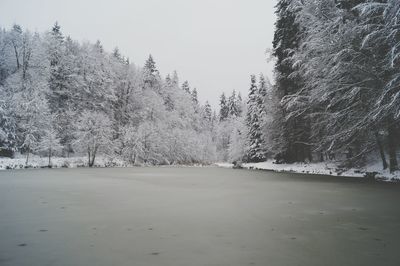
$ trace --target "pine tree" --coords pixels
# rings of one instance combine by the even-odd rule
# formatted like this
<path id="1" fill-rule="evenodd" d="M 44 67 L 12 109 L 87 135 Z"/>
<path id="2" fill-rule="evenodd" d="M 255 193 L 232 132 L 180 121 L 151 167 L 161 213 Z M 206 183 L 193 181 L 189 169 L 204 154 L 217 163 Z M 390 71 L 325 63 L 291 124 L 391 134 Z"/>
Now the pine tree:
<path id="1" fill-rule="evenodd" d="M 194 88 L 191 94 L 192 98 L 192 101 L 196 107 L 198 104 L 198 97 L 196 88 Z"/>
<path id="2" fill-rule="evenodd" d="M 114 58 L 119 59 L 117 60 L 121 60 L 122 56 L 120 52 L 118 47 L 115 47 L 112 54 Z M 102 49 L 100 45 L 98 48 L 101 49 Z"/>
<path id="3" fill-rule="evenodd" d="M 174 108 L 174 101 L 173 101 L 171 92 L 174 88 L 173 80 L 171 78 L 169 74 L 168 74 L 165 79 L 165 89 L 163 99 L 164 97 L 164 102 L 166 106 L 167 110 L 172 111 Z"/>
<path id="4" fill-rule="evenodd" d="M 150 54 L 148 58 L 145 63 L 144 68 L 152 75 L 156 75 L 154 74 L 158 73 L 158 70 L 157 70 L 155 62 L 151 54 Z"/>
<path id="5" fill-rule="evenodd" d="M 68 101 L 68 89 L 66 86 L 67 75 L 65 67 L 63 63 L 64 61 L 64 55 L 65 50 L 64 43 L 64 37 L 61 32 L 60 27 L 56 21 L 50 33 L 49 39 L 49 43 L 48 52 L 50 60 L 50 73 L 49 86 L 50 90 L 49 99 L 49 106 L 52 113 L 56 113 L 61 112 L 65 109 Z"/>
<path id="6" fill-rule="evenodd" d="M 17 125 L 14 102 L 13 100 L 14 96 L 12 91 L 8 90 L 5 88 L 0 86 L 0 156 L 12 156 L 14 151 L 16 151 L 17 147 Z"/>
<path id="7" fill-rule="evenodd" d="M 237 91 L 233 90 L 231 95 L 228 99 L 228 102 L 229 116 L 235 118 L 239 116 L 239 112 L 237 104 L 237 99 L 236 92 Z"/>
<path id="8" fill-rule="evenodd" d="M 276 24 L 276 28 L 273 42 L 274 54 L 276 61 L 275 69 L 277 73 L 276 83 L 278 90 L 278 99 L 285 99 L 286 96 L 294 95 L 302 89 L 302 80 L 298 75 L 294 75 L 295 70 L 294 65 L 290 58 L 292 52 L 298 49 L 301 39 L 301 33 L 300 26 L 296 20 L 296 15 L 290 5 L 294 2 L 290 0 L 280 0 L 276 6 L 277 10 L 276 13 L 278 18 Z M 303 144 L 309 142 L 310 134 L 310 123 L 305 114 L 290 117 L 287 117 L 290 106 L 284 105 L 281 113 L 283 117 L 275 117 L 274 119 L 281 124 L 279 127 L 283 131 L 280 137 L 277 137 L 278 142 L 274 145 L 280 146 L 277 150 L 281 151 L 278 157 L 283 157 L 284 161 L 289 162 L 304 161 L 307 157 L 311 162 L 311 150 L 309 145 Z"/>
<path id="9" fill-rule="evenodd" d="M 208 101 L 206 101 L 204 108 L 204 117 L 203 117 L 206 121 L 211 122 L 212 118 L 212 109 Z"/>
<path id="10" fill-rule="evenodd" d="M 225 93 L 222 93 L 221 97 L 220 95 L 220 111 L 219 115 L 220 121 L 224 121 L 228 118 L 229 114 L 229 107 L 228 107 L 226 98 Z"/>
<path id="11" fill-rule="evenodd" d="M 188 81 L 184 81 L 182 85 L 182 90 L 189 94 L 190 94 L 190 88 L 189 83 Z"/>
<path id="12" fill-rule="evenodd" d="M 238 116 L 241 117 L 243 113 L 243 103 L 244 105 L 242 98 L 241 93 L 239 92 L 236 99 L 236 103 L 234 104 L 236 104 L 237 112 Z"/>
<path id="13" fill-rule="evenodd" d="M 262 97 L 258 88 L 256 84 L 256 78 L 253 74 L 251 77 L 251 83 L 249 93 L 249 98 L 247 104 L 247 111 L 246 124 L 248 129 L 247 142 L 248 142 L 246 156 L 245 160 L 249 162 L 261 162 L 266 160 L 264 139 L 262 131 L 262 119 L 260 111 L 260 100 Z"/>
<path id="14" fill-rule="evenodd" d="M 160 89 L 156 87 L 161 84 L 159 84 L 159 73 L 156 67 L 156 64 L 151 54 L 150 54 L 148 58 L 145 63 L 143 71 L 144 72 L 144 76 L 143 79 L 145 88 Z"/>

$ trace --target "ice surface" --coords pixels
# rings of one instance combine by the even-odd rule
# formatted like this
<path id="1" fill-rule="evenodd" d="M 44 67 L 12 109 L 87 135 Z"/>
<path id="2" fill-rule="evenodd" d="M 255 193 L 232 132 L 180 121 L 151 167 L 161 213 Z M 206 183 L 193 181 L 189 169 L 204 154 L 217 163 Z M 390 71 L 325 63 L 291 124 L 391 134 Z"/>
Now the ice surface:
<path id="1" fill-rule="evenodd" d="M 138 168 L 105 168 L 45 169 L 0 171 L 0 265 L 36 266 L 49 265 L 80 265 L 91 266 L 128 265 L 153 266 L 157 265 L 176 266 L 221 265 L 239 266 L 248 265 L 302 265 L 306 266 L 335 265 L 399 265 L 400 213 L 400 188 L 397 184 L 377 183 L 362 179 L 227 169 L 215 167 L 192 168 L 148 167 Z"/>

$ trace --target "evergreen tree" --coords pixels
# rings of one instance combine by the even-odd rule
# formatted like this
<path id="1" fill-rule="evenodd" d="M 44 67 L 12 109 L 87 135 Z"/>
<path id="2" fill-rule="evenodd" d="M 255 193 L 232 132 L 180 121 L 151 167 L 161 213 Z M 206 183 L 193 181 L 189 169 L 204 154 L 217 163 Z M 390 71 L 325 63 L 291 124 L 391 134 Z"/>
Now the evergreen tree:
<path id="1" fill-rule="evenodd" d="M 249 162 L 261 162 L 266 159 L 265 150 L 265 144 L 263 140 L 262 125 L 262 113 L 260 113 L 260 100 L 262 97 L 258 88 L 256 84 L 256 78 L 253 74 L 251 77 L 251 83 L 249 93 L 249 98 L 247 104 L 247 109 L 246 124 L 248 129 L 247 142 L 248 143 L 247 148 L 246 156 L 245 160 Z"/>
<path id="2" fill-rule="evenodd" d="M 68 78 L 68 74 L 64 63 L 65 55 L 64 36 L 62 35 L 60 27 L 56 21 L 50 33 L 49 40 L 49 44 L 48 51 L 50 63 L 50 71 L 49 86 L 50 90 L 49 99 L 49 106 L 52 113 L 56 113 L 64 111 L 68 102 L 68 98 L 69 94 L 66 82 Z"/>
<path id="3" fill-rule="evenodd" d="M 112 54 L 114 58 L 119 59 L 117 60 L 121 60 L 122 58 L 122 56 L 120 52 L 118 47 L 115 47 Z M 102 49 L 101 46 L 98 46 L 99 49 Z"/>
<path id="4" fill-rule="evenodd" d="M 239 117 L 242 116 L 243 112 L 243 103 L 244 105 L 242 98 L 241 93 L 239 92 L 236 99 L 236 103 L 237 113 Z"/>
<path id="5" fill-rule="evenodd" d="M 174 85 L 172 80 L 169 74 L 168 74 L 165 80 L 165 89 L 163 99 L 164 97 L 164 102 L 168 111 L 170 111 L 174 109 L 174 102 L 172 98 L 171 91 L 172 90 L 173 90 Z"/>
<path id="6" fill-rule="evenodd" d="M 173 74 L 171 81 L 172 81 L 172 85 L 175 87 L 179 87 L 179 79 L 177 71 L 174 71 Z"/>
<path id="7" fill-rule="evenodd" d="M 194 88 L 191 94 L 192 98 L 192 101 L 196 107 L 198 104 L 198 97 L 196 88 Z"/>
<path id="8" fill-rule="evenodd" d="M 220 121 L 224 121 L 228 118 L 229 114 L 229 107 L 228 107 L 226 98 L 225 93 L 222 93 L 221 97 L 220 95 L 220 111 L 219 115 Z"/>
<path id="9" fill-rule="evenodd" d="M 277 10 L 276 13 L 278 18 L 276 24 L 276 28 L 273 42 L 274 54 L 276 61 L 275 69 L 277 74 L 276 79 L 278 98 L 283 100 L 290 95 L 294 95 L 302 89 L 302 78 L 295 74 L 295 70 L 294 65 L 290 58 L 292 52 L 298 49 L 301 39 L 301 31 L 300 26 L 296 20 L 296 14 L 291 7 L 293 0 L 280 0 L 276 6 Z M 275 145 L 280 147 L 276 149 L 280 151 L 278 156 L 283 157 L 284 161 L 289 162 L 303 161 L 307 158 L 312 161 L 310 145 L 304 144 L 309 142 L 310 134 L 310 123 L 306 113 L 304 114 L 288 117 L 290 105 L 283 105 L 282 112 L 277 112 L 277 114 L 282 114 L 283 117 L 278 116 L 274 118 L 279 124 L 283 134 L 276 137 L 277 142 Z"/>
<path id="10" fill-rule="evenodd" d="M 158 71 L 156 67 L 155 61 L 154 60 L 151 54 L 150 54 L 148 58 L 145 63 L 144 68 L 149 71 L 150 74 L 155 75 Z"/>
<path id="11" fill-rule="evenodd" d="M 206 101 L 204 108 L 204 117 L 203 117 L 206 121 L 211 122 L 212 118 L 212 109 L 208 101 Z"/>
<path id="12" fill-rule="evenodd" d="M 157 89 L 156 87 L 159 85 L 159 79 L 158 81 L 159 75 L 159 73 L 156 67 L 156 64 L 151 54 L 150 54 L 148 58 L 145 63 L 143 71 L 144 73 L 143 81 L 144 81 L 145 88 L 150 88 L 158 90 Z"/>
<path id="13" fill-rule="evenodd" d="M 190 88 L 189 83 L 188 81 L 184 81 L 182 85 L 182 90 L 189 94 L 190 94 Z"/>
<path id="14" fill-rule="evenodd" d="M 237 104 L 237 99 L 236 92 L 237 91 L 233 90 L 231 95 L 228 99 L 228 102 L 229 116 L 234 118 L 239 116 L 239 112 Z"/>

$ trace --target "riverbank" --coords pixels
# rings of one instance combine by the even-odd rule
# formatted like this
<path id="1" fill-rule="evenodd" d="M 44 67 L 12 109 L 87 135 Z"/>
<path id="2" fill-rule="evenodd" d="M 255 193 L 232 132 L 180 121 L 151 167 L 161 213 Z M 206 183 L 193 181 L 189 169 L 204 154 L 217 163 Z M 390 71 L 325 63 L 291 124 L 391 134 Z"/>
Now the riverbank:
<path id="1" fill-rule="evenodd" d="M 71 157 L 67 158 L 63 157 L 52 157 L 51 161 L 51 165 L 49 168 L 49 162 L 48 157 L 42 157 L 35 155 L 29 158 L 28 164 L 26 164 L 26 157 L 24 156 L 18 155 L 14 158 L 0 157 L 0 170 L 10 170 L 27 169 L 50 168 L 75 168 L 88 167 L 88 158 L 83 156 L 79 157 Z M 155 166 L 150 164 L 132 164 L 121 159 L 104 156 L 97 156 L 93 167 L 98 168 L 122 167 L 147 166 Z M 209 164 L 197 164 L 185 165 L 174 164 L 170 165 L 156 165 L 161 167 L 165 166 L 190 167 L 201 167 L 211 165 Z"/>
<path id="2" fill-rule="evenodd" d="M 34 155 L 29 160 L 26 165 L 26 156 L 18 156 L 15 158 L 0 157 L 0 170 L 22 169 L 33 168 L 49 168 L 49 162 L 48 157 L 42 157 Z M 88 167 L 87 157 L 72 157 L 68 158 L 60 157 L 52 157 L 51 160 L 51 168 L 69 168 Z M 128 166 L 124 161 L 113 158 L 109 158 L 100 156 L 96 159 L 94 167 L 121 167 Z"/>
<path id="3" fill-rule="evenodd" d="M 350 168 L 352 169 L 346 169 L 338 167 L 336 164 L 330 162 L 328 163 L 305 163 L 283 164 L 277 164 L 271 160 L 266 162 L 242 164 L 241 167 L 245 169 L 265 170 L 277 172 L 299 173 L 304 174 L 308 174 L 329 175 L 333 176 L 354 177 L 361 177 L 374 178 L 379 180 L 392 181 L 400 181 L 400 170 L 394 173 L 390 173 L 389 170 L 383 170 L 379 162 L 370 164 L 364 168 L 358 169 Z M 227 168 L 233 168 L 235 165 L 228 163 L 216 163 L 217 166 Z"/>

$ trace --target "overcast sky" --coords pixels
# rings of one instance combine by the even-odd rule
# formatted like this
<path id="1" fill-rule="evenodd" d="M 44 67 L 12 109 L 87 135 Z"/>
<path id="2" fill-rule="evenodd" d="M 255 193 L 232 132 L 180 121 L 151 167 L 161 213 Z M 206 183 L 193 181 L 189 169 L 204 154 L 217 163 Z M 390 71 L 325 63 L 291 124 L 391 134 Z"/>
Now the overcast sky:
<path id="1" fill-rule="evenodd" d="M 243 94 L 247 94 L 249 83 L 249 75 L 263 73 L 272 79 L 272 63 L 267 63 L 265 50 L 271 47 L 275 22 L 274 7 L 277 0 L 80 0 L 0 0 L 0 26 L 9 28 L 14 22 L 33 31 L 47 31 L 57 20 L 61 26 L 63 33 L 77 40 L 94 42 L 99 39 L 109 52 L 118 45 L 122 54 L 129 57 L 134 64 L 143 65 L 148 55 L 152 54 L 162 75 L 177 70 L 181 81 L 188 80 L 192 87 L 196 87 L 201 101 L 209 100 L 215 108 L 222 91 L 228 92 L 235 89 Z"/>

